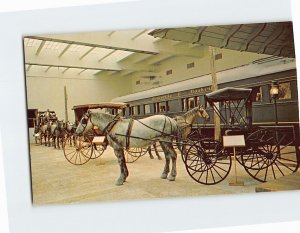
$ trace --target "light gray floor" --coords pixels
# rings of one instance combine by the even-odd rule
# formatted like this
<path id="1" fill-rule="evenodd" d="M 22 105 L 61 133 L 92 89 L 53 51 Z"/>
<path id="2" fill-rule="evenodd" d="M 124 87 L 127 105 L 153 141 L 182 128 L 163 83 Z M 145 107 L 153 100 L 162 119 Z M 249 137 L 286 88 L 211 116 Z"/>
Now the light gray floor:
<path id="1" fill-rule="evenodd" d="M 232 166 L 229 176 L 222 182 L 218 184 L 209 186 L 200 184 L 192 180 L 186 171 L 180 155 L 178 153 L 178 174 L 175 182 L 159 179 L 164 166 L 164 160 L 155 159 L 151 160 L 147 154 L 142 157 L 134 163 L 128 164 L 129 176 L 123 186 L 115 186 L 115 181 L 119 174 L 119 166 L 113 152 L 112 148 L 108 147 L 101 157 L 90 161 L 83 165 L 74 165 L 69 163 L 65 158 L 62 150 L 54 149 L 55 148 L 31 144 L 30 146 L 33 193 L 33 198 L 34 204 L 67 203 L 73 203 L 101 201 L 130 200 L 156 198 L 166 198 L 229 194 L 250 193 L 255 192 L 255 187 L 259 182 L 252 179 L 238 163 L 238 176 L 240 180 L 244 181 L 245 186 L 229 186 L 228 182 L 234 178 L 234 170 Z"/>

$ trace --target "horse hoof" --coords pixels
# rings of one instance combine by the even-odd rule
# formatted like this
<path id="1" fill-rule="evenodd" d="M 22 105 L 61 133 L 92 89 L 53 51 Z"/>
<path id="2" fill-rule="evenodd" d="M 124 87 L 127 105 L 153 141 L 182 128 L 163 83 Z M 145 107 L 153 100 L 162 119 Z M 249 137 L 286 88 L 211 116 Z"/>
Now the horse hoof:
<path id="1" fill-rule="evenodd" d="M 168 179 L 170 181 L 175 181 L 175 177 L 173 176 L 169 176 Z"/>
<path id="2" fill-rule="evenodd" d="M 162 173 L 161 178 L 162 179 L 166 179 L 167 178 L 167 174 L 166 173 Z"/>
<path id="3" fill-rule="evenodd" d="M 153 155 L 151 158 L 150 156 L 150 159 L 154 159 Z"/>
<path id="4" fill-rule="evenodd" d="M 158 160 L 162 160 L 162 158 L 160 157 L 158 157 Z"/>
<path id="5" fill-rule="evenodd" d="M 115 183 L 115 185 L 116 185 L 118 186 L 123 185 L 124 181 L 117 180 Z"/>

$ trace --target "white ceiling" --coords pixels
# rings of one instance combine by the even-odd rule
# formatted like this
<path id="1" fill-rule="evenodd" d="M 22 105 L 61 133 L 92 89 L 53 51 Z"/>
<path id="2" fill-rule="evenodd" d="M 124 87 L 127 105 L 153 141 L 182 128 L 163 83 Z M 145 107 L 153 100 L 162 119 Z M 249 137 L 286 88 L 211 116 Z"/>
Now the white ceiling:
<path id="1" fill-rule="evenodd" d="M 131 75 L 148 76 L 159 76 L 160 65 L 165 62 L 180 57 L 187 57 L 202 58 L 207 50 L 207 46 L 211 46 L 235 50 L 252 52 L 287 57 L 295 57 L 292 25 L 291 22 L 278 23 L 242 24 L 236 25 L 201 27 L 197 27 L 154 29 L 148 29 L 121 31 L 95 32 L 82 33 L 32 36 L 28 36 L 24 38 L 25 57 L 26 71 L 28 75 L 32 70 L 43 74 L 55 69 L 63 74 L 74 73 L 87 75 L 114 76 L 125 77 Z"/>

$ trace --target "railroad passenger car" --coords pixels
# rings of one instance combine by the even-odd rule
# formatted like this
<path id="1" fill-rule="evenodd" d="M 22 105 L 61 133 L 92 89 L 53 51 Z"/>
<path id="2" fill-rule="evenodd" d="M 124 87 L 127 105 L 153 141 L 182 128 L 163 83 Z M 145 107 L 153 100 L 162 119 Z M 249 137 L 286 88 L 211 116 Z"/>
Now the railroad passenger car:
<path id="1" fill-rule="evenodd" d="M 270 95 L 270 90 L 271 84 L 275 81 L 279 83 L 279 97 L 277 101 L 278 115 L 278 124 L 283 125 L 299 125 L 299 120 L 298 99 L 296 69 L 295 59 L 282 58 L 276 57 L 271 57 L 257 60 L 247 65 L 226 70 L 217 73 L 218 83 L 218 88 L 233 87 L 237 87 L 252 88 L 253 108 L 253 125 L 275 125 L 275 119 L 274 102 Z M 174 83 L 149 90 L 143 91 L 113 99 L 114 102 L 125 102 L 130 104 L 130 107 L 125 110 L 124 115 L 136 118 L 141 118 L 156 114 L 163 114 L 171 116 L 180 115 L 184 113 L 198 104 L 206 105 L 205 106 L 212 119 L 207 124 L 208 127 L 213 127 L 213 112 L 211 107 L 204 102 L 204 95 L 212 91 L 211 86 L 211 76 L 208 74 Z M 199 127 L 203 126 L 203 119 L 198 119 L 196 123 Z M 220 108 L 224 108 L 222 102 Z"/>

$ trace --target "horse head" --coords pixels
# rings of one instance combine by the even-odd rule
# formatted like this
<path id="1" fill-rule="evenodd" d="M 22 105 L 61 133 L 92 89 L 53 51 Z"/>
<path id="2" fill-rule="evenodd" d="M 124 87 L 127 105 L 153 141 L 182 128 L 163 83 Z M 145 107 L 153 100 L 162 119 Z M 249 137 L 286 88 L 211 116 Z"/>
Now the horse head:
<path id="1" fill-rule="evenodd" d="M 205 119 L 207 122 L 209 120 L 210 116 L 209 115 L 202 105 L 198 105 L 198 113 L 199 117 L 201 117 Z"/>
<path id="2" fill-rule="evenodd" d="M 79 122 L 79 123 L 76 129 L 76 134 L 80 136 L 87 132 L 88 131 L 93 128 L 93 125 L 90 118 L 91 118 L 91 112 L 88 110 L 83 116 Z"/>

